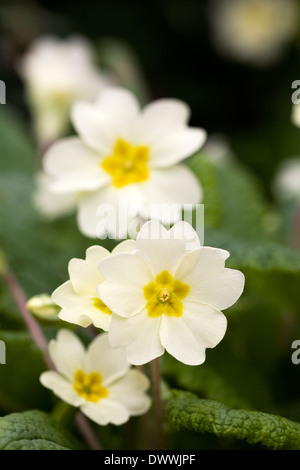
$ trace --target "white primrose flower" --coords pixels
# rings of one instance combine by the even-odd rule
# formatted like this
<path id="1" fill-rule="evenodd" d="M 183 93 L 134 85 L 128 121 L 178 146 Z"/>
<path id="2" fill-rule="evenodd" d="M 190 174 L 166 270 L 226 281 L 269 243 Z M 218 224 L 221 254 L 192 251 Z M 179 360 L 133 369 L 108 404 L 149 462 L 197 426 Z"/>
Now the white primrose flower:
<path id="1" fill-rule="evenodd" d="M 74 258 L 69 262 L 68 269 L 70 279 L 56 289 L 51 296 L 53 302 L 62 308 L 58 315 L 61 320 L 81 326 L 86 327 L 92 324 L 96 327 L 108 331 L 111 319 L 111 311 L 99 298 L 97 292 L 97 287 L 104 280 L 98 269 L 99 262 L 103 259 L 117 253 L 131 251 L 135 248 L 135 240 L 125 240 L 117 245 L 111 252 L 100 246 L 92 246 L 87 249 L 85 260 Z"/>
<path id="2" fill-rule="evenodd" d="M 36 38 L 22 58 L 19 68 L 20 75 L 24 81 L 26 97 L 33 114 L 34 127 L 37 136 L 41 143 L 46 145 L 67 132 L 70 124 L 70 109 L 75 100 L 82 99 L 93 100 L 110 82 L 110 78 L 97 68 L 93 48 L 89 41 L 84 37 L 74 35 L 64 39 L 53 36 L 44 36 Z"/>
<path id="3" fill-rule="evenodd" d="M 110 346 L 106 333 L 99 334 L 89 345 L 86 350 L 77 336 L 69 330 L 63 329 L 57 333 L 57 338 L 50 341 L 49 346 L 49 353 L 57 371 L 49 371 L 42 373 L 40 380 L 43 385 L 54 392 L 58 397 L 72 406 L 80 408 L 81 412 L 93 421 L 101 425 L 106 425 L 110 423 L 117 425 L 123 424 L 129 420 L 130 416 L 136 416 L 146 413 L 151 405 L 150 397 L 145 393 L 149 387 L 149 381 L 145 374 L 131 368 L 122 349 L 115 349 Z"/>
<path id="4" fill-rule="evenodd" d="M 72 122 L 80 137 L 63 138 L 49 148 L 44 157 L 44 171 L 52 180 L 48 187 L 55 195 L 78 194 L 78 222 L 80 230 L 87 236 L 103 238 L 111 233 L 107 226 L 107 218 L 103 217 L 106 208 L 113 208 L 112 222 L 128 215 L 128 219 L 137 215 L 143 219 L 158 217 L 165 222 L 180 220 L 182 207 L 186 204 L 200 203 L 202 196 L 201 188 L 195 174 L 180 162 L 200 148 L 205 141 L 206 133 L 203 129 L 188 127 L 187 123 L 190 113 L 189 107 L 182 101 L 175 99 L 159 99 L 149 104 L 141 110 L 136 98 L 129 90 L 113 87 L 103 91 L 95 103 L 91 104 L 83 101 L 75 103 L 72 109 Z M 120 234 L 113 231 L 112 238 L 126 238 L 127 229 Z M 172 205 L 178 208 L 169 215 L 168 208 Z M 119 209 L 123 203 L 129 209 Z M 166 211 L 160 209 L 167 205 Z"/>
<path id="5" fill-rule="evenodd" d="M 248 63 L 252 65 L 269 65 L 278 59 L 284 51 L 287 45 L 293 38 L 296 34 L 299 26 L 299 10 L 297 2 L 293 0 L 216 0 L 213 4 L 213 8 L 211 14 L 211 18 L 213 39 L 218 48 L 228 55 L 242 62 Z"/>
<path id="6" fill-rule="evenodd" d="M 168 231 L 156 221 L 151 221 L 144 224 L 136 240 L 136 249 L 130 253 L 120 253 L 103 260 L 98 265 L 104 280 L 98 287 L 98 295 L 113 312 L 109 333 L 109 339 L 112 347 L 125 347 L 127 358 L 131 364 L 140 365 L 146 363 L 163 354 L 165 350 L 179 361 L 189 365 L 199 365 L 205 361 L 205 349 L 215 347 L 224 336 L 228 322 L 221 311 L 233 305 L 240 296 L 244 287 L 244 276 L 240 271 L 223 267 L 229 254 L 226 250 L 201 246 L 197 234 L 187 222 L 178 222 Z"/>

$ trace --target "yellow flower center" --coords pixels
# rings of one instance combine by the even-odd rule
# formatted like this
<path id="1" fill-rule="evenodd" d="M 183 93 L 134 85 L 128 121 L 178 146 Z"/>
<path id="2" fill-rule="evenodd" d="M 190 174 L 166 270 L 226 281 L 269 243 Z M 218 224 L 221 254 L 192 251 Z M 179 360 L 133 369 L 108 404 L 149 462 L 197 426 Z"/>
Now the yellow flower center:
<path id="1" fill-rule="evenodd" d="M 98 309 L 103 313 L 110 315 L 112 314 L 112 312 L 103 301 L 99 298 L 95 298 L 93 303 L 94 307 Z"/>
<path id="2" fill-rule="evenodd" d="M 129 143 L 122 139 L 118 139 L 114 147 L 113 154 L 104 159 L 101 163 L 102 168 L 112 177 L 112 182 L 115 187 L 119 188 L 132 183 L 140 183 L 147 180 L 149 176 L 148 159 L 149 161 L 149 148 L 146 146 L 138 146 L 134 147 Z"/>
<path id="3" fill-rule="evenodd" d="M 158 275 L 157 275 L 154 282 L 151 282 L 144 287 L 144 296 L 147 301 L 146 307 L 148 315 L 151 317 L 158 317 L 163 314 L 170 316 L 180 317 L 183 312 L 183 305 L 182 300 L 188 295 L 190 288 L 188 285 L 174 279 L 172 275 L 167 271 L 163 271 Z"/>
<path id="4" fill-rule="evenodd" d="M 77 370 L 74 376 L 74 382 L 73 386 L 78 395 L 82 397 L 87 401 L 94 402 L 94 403 L 98 402 L 102 398 L 107 397 L 109 393 L 107 388 L 102 386 L 102 376 L 97 372 L 93 372 L 89 374 L 85 374 L 82 370 Z"/>

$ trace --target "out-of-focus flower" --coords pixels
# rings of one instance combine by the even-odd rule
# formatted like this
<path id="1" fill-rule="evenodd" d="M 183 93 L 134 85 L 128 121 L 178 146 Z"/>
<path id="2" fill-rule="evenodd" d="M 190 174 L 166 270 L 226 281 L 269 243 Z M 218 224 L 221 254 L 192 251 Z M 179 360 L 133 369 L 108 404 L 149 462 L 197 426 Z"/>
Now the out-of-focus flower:
<path id="1" fill-rule="evenodd" d="M 300 157 L 294 157 L 286 160 L 281 164 L 276 175 L 274 179 L 273 188 L 274 195 L 279 199 L 283 200 L 292 199 L 300 199 Z"/>
<path id="2" fill-rule="evenodd" d="M 128 361 L 137 365 L 146 363 L 163 354 L 165 350 L 179 361 L 189 365 L 197 365 L 205 362 L 205 349 L 214 347 L 223 339 L 227 326 L 227 319 L 221 311 L 233 305 L 242 293 L 244 286 L 244 275 L 239 271 L 223 267 L 230 253 L 221 249 L 206 247 L 201 247 L 197 234 L 187 222 L 178 222 L 168 231 L 156 221 L 151 221 L 144 224 L 136 239 L 136 250 L 131 253 L 120 253 L 103 260 L 99 264 L 99 268 L 105 280 L 98 287 L 98 294 L 113 312 L 109 333 L 109 340 L 113 347 L 125 347 Z"/>
<path id="3" fill-rule="evenodd" d="M 131 368 L 125 357 L 123 349 L 112 349 L 105 333 L 98 335 L 90 344 L 86 350 L 77 336 L 68 330 L 63 329 L 58 332 L 57 340 L 51 340 L 49 344 L 49 354 L 57 370 L 44 372 L 40 378 L 41 383 L 52 391 L 61 399 L 74 407 L 78 407 L 88 418 L 101 425 L 106 425 L 110 423 L 117 425 L 123 424 L 129 420 L 130 416 L 137 416 L 145 413 L 149 410 L 151 403 L 149 396 L 145 393 L 149 387 L 149 381 L 145 374 Z"/>
<path id="4" fill-rule="evenodd" d="M 35 132 L 42 145 L 46 145 L 67 132 L 70 125 L 70 109 L 75 100 L 82 99 L 93 100 L 101 90 L 110 84 L 109 77 L 97 68 L 93 47 L 86 38 L 79 36 L 73 36 L 63 39 L 53 36 L 37 37 L 24 55 L 19 66 L 19 72 L 24 81 L 26 97 L 32 112 Z"/>
<path id="5" fill-rule="evenodd" d="M 52 301 L 61 307 L 58 317 L 62 320 L 85 327 L 91 324 L 106 331 L 108 330 L 111 319 L 111 311 L 100 299 L 97 294 L 97 287 L 103 280 L 98 268 L 98 264 L 102 259 L 112 255 L 109 251 L 100 246 L 93 246 L 87 249 L 85 260 L 75 258 L 70 261 L 68 267 L 70 279 L 56 289 L 52 295 Z M 135 247 L 135 241 L 131 240 L 126 240 L 117 245 L 112 252 L 112 254 L 123 252 L 132 251 Z"/>
<path id="6" fill-rule="evenodd" d="M 95 103 L 77 102 L 72 109 L 72 123 L 80 136 L 62 139 L 51 146 L 44 156 L 44 171 L 52 180 L 47 188 L 56 195 L 79 194 L 78 211 L 78 222 L 80 230 L 87 236 L 100 238 L 107 233 L 107 219 L 99 217 L 102 208 L 110 206 L 116 211 L 111 218 L 120 220 L 120 203 L 127 204 L 127 214 L 137 213 L 146 219 L 154 217 L 169 223 L 169 217 L 173 218 L 172 222 L 180 219 L 182 207 L 186 204 L 195 204 L 201 202 L 202 192 L 198 180 L 192 171 L 179 163 L 201 147 L 206 137 L 206 132 L 200 128 L 190 128 L 187 124 L 190 113 L 189 107 L 182 101 L 174 99 L 161 99 L 148 104 L 142 111 L 135 96 L 126 89 L 114 87 L 102 92 Z M 170 205 L 177 205 L 177 210 L 169 215 Z M 119 237 L 114 231 L 113 238 L 126 238 L 127 232 Z M 167 208 L 164 212 L 164 204 Z"/>
<path id="7" fill-rule="evenodd" d="M 26 304 L 27 309 L 34 315 L 41 319 L 46 320 L 58 320 L 58 313 L 60 312 L 60 308 L 51 300 L 51 296 L 47 294 L 41 294 L 30 298 Z"/>
<path id="8" fill-rule="evenodd" d="M 203 148 L 201 153 L 205 156 L 205 158 L 213 163 L 213 164 L 218 165 L 226 164 L 234 159 L 233 150 L 232 150 L 228 141 L 225 135 L 219 134 L 211 134 L 208 138 Z"/>
<path id="9" fill-rule="evenodd" d="M 300 104 L 294 104 L 292 107 L 291 120 L 294 125 L 298 127 L 300 127 Z"/>
<path id="10" fill-rule="evenodd" d="M 211 17 L 213 40 L 218 48 L 225 54 L 239 61 L 255 65 L 266 66 L 277 60 L 283 53 L 287 45 L 294 37 L 299 27 L 299 12 L 298 3 L 294 0 L 216 0 L 213 7 Z"/>

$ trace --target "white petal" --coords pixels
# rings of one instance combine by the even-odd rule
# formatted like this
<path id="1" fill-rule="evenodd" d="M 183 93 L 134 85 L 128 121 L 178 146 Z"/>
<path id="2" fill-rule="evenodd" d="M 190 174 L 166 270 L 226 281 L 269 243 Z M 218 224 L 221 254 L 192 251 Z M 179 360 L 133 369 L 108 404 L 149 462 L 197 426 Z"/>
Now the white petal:
<path id="1" fill-rule="evenodd" d="M 245 280 L 244 276 L 240 271 L 223 267 L 224 263 L 229 254 L 227 251 L 208 247 L 202 247 L 201 249 L 187 254 L 182 260 L 175 274 L 176 279 L 188 284 L 190 288 L 189 299 L 196 300 L 204 304 L 210 305 L 219 310 L 225 309 L 234 304 L 243 292 Z"/>
<path id="2" fill-rule="evenodd" d="M 116 189 L 110 184 L 97 191 L 89 194 L 81 198 L 79 204 L 78 221 L 79 227 L 83 234 L 89 237 L 103 239 L 107 238 L 114 239 L 125 239 L 127 238 L 131 220 L 139 214 L 139 210 L 142 203 L 142 193 L 140 184 L 134 184 Z"/>
<path id="3" fill-rule="evenodd" d="M 118 126 L 124 126 L 126 127 L 128 123 L 134 123 L 139 114 L 140 110 L 140 106 L 134 94 L 130 91 L 124 88 L 118 87 L 110 87 L 105 90 L 100 94 L 98 99 L 96 103 L 98 109 L 102 111 L 106 115 L 110 117 L 114 122 L 118 123 Z"/>
<path id="4" fill-rule="evenodd" d="M 151 268 L 154 276 L 167 269 L 172 275 L 182 258 L 187 252 L 191 246 L 199 248 L 200 244 L 198 236 L 194 229 L 187 222 L 177 222 L 170 230 L 166 230 L 158 221 L 150 221 L 143 225 L 138 235 L 136 242 L 136 247 L 137 253 L 145 259 Z"/>
<path id="5" fill-rule="evenodd" d="M 187 326 L 193 333 L 198 342 L 207 348 L 214 348 L 223 338 L 227 328 L 227 319 L 223 313 L 207 305 L 200 304 L 199 302 L 190 301 L 183 299 L 184 309 L 182 318 Z"/>
<path id="6" fill-rule="evenodd" d="M 129 287 L 133 286 L 139 289 L 143 289 L 145 285 L 154 280 L 150 270 L 144 259 L 139 256 L 134 252 L 126 252 L 114 254 L 100 261 L 99 265 L 99 270 L 105 281 L 110 281 L 117 284 L 125 285 Z"/>
<path id="7" fill-rule="evenodd" d="M 118 230 L 117 224 L 118 218 L 118 200 L 116 192 L 110 184 L 97 191 L 89 194 L 83 197 L 79 202 L 77 219 L 79 227 L 82 233 L 88 237 L 104 239 L 107 238 L 119 238 L 119 237 L 114 237 Z M 125 234 L 121 233 L 120 238 L 126 238 L 127 234 L 127 226 Z"/>
<path id="8" fill-rule="evenodd" d="M 110 344 L 106 333 L 102 333 L 96 337 L 88 347 L 85 359 L 85 373 L 96 372 L 101 374 L 103 381 L 102 386 L 107 387 L 113 382 L 123 376 L 128 372 L 130 365 L 125 356 L 124 348 L 112 348 Z"/>
<path id="9" fill-rule="evenodd" d="M 98 308 L 94 306 L 94 299 L 87 299 L 80 296 L 74 291 L 71 281 L 67 281 L 53 292 L 52 297 L 53 302 L 60 306 L 63 309 L 58 313 L 59 318 L 70 323 L 85 327 L 89 326 L 92 322 L 97 328 L 101 328 L 106 331 L 108 330 L 111 318 L 109 314 L 103 312 Z M 95 291 L 94 298 L 97 298 L 96 286 Z"/>
<path id="10" fill-rule="evenodd" d="M 118 136 L 118 130 L 115 123 L 112 121 L 111 117 L 102 112 L 96 105 L 80 101 L 73 105 L 71 112 L 72 121 L 74 126 L 84 143 L 92 149 L 93 149 L 102 157 L 110 155 L 112 152 L 114 144 Z"/>
<path id="11" fill-rule="evenodd" d="M 200 128 L 182 128 L 168 134 L 151 145 L 151 167 L 154 168 L 168 167 L 176 164 L 195 153 L 197 151 L 202 147 L 206 139 L 206 132 Z"/>
<path id="12" fill-rule="evenodd" d="M 161 318 L 150 318 L 145 310 L 135 316 L 126 319 L 113 314 L 109 333 L 109 341 L 113 347 L 118 347 L 125 346 L 127 359 L 131 364 L 138 365 L 144 364 L 160 356 L 164 353 L 164 348 L 160 342 L 159 333 Z"/>
<path id="13" fill-rule="evenodd" d="M 114 254 L 126 252 L 131 252 L 134 250 L 135 250 L 136 245 L 136 241 L 131 239 L 129 240 L 125 240 L 119 243 L 118 244 L 112 251 L 111 253 Z"/>
<path id="14" fill-rule="evenodd" d="M 195 205 L 202 201 L 202 189 L 194 173 L 188 168 L 182 165 L 177 165 L 167 169 L 151 170 L 149 179 L 141 185 L 141 189 L 143 196 L 144 206 L 141 213 L 144 217 L 151 216 L 156 208 L 162 214 L 161 219 L 166 223 L 174 222 L 174 213 L 181 218 L 185 204 L 189 210 Z"/>
<path id="15" fill-rule="evenodd" d="M 182 317 L 177 318 L 175 317 L 170 317 L 163 315 L 161 324 L 160 335 L 160 339 L 167 352 L 181 362 L 188 365 L 197 365 L 202 364 L 205 360 L 205 348 L 202 343 L 198 342 L 190 327 L 186 325 Z"/>
<path id="16" fill-rule="evenodd" d="M 109 251 L 100 246 L 91 246 L 86 252 L 86 258 L 85 260 L 74 258 L 69 262 L 68 268 L 71 282 L 74 289 L 77 294 L 83 297 L 89 298 L 93 298 L 97 297 L 96 291 L 97 287 L 103 280 L 103 278 L 100 274 L 98 267 L 99 262 L 104 258 L 110 255 Z"/>
<path id="17" fill-rule="evenodd" d="M 78 195 L 75 191 L 74 193 L 58 194 L 50 190 L 50 185 L 53 179 L 44 173 L 39 173 L 36 178 L 37 186 L 36 190 L 33 195 L 33 203 L 36 208 L 41 214 L 49 219 L 53 219 L 64 216 L 74 211 L 77 205 L 78 199 Z"/>
<path id="18" fill-rule="evenodd" d="M 100 162 L 101 160 L 98 154 L 89 148 L 77 138 L 72 137 L 60 140 L 52 145 L 46 153 L 44 157 L 44 169 L 46 173 L 54 178 L 49 184 L 50 191 L 63 193 L 73 191 L 90 191 L 98 189 L 109 182 L 109 176 L 101 169 Z"/>
<path id="19" fill-rule="evenodd" d="M 130 370 L 125 376 L 110 385 L 109 390 L 109 398 L 114 401 L 121 404 L 129 411 L 130 415 L 139 415 L 147 412 L 151 405 L 151 398 L 144 393 L 150 387 L 150 382 L 146 375 L 136 370 Z"/>
<path id="20" fill-rule="evenodd" d="M 171 132 L 176 128 L 181 127 L 188 122 L 190 114 L 190 109 L 188 105 L 182 101 L 175 99 L 160 99 L 150 103 L 144 107 L 142 114 L 137 125 L 136 132 L 139 137 L 139 143 L 146 145 L 151 144 L 162 137 Z"/>
<path id="21" fill-rule="evenodd" d="M 96 403 L 88 402 L 84 403 L 80 408 L 83 414 L 84 414 L 93 421 L 102 426 L 104 426 L 110 423 L 117 425 L 121 425 L 128 421 L 129 417 L 130 417 L 128 411 L 121 405 L 113 401 L 108 398 L 103 398 Z"/>
<path id="22" fill-rule="evenodd" d="M 153 281 L 153 277 L 146 262 L 134 253 L 119 253 L 103 260 L 99 264 L 99 270 L 105 280 L 97 288 L 98 295 L 101 299 L 113 312 L 126 317 L 131 316 L 139 312 L 144 308 L 146 301 L 143 291 L 144 287 L 150 282 Z"/>
<path id="23" fill-rule="evenodd" d="M 184 311 L 182 316 L 178 318 L 174 317 L 163 316 L 161 325 L 160 336 L 161 342 L 168 352 L 178 360 L 188 365 L 197 365 L 202 364 L 205 360 L 205 349 L 208 347 L 213 347 L 220 342 L 224 335 L 226 330 L 227 322 L 226 317 L 220 312 L 209 307 L 196 302 L 190 302 L 186 301 L 184 304 Z"/>
<path id="24" fill-rule="evenodd" d="M 75 334 L 70 331 L 65 329 L 60 329 L 57 335 L 57 339 L 50 340 L 49 347 L 49 353 L 51 358 L 57 369 L 63 376 L 72 381 L 74 380 L 74 375 L 77 370 L 83 368 L 85 350 L 83 345 L 79 339 Z"/>
<path id="25" fill-rule="evenodd" d="M 120 284 L 109 281 L 104 281 L 98 286 L 97 291 L 99 298 L 108 306 L 111 311 L 120 315 L 124 317 L 130 317 L 141 311 L 145 307 L 146 301 L 143 292 L 143 288 L 138 288 L 133 285 L 129 285 L 128 282 Z"/>
<path id="26" fill-rule="evenodd" d="M 77 407 L 81 405 L 85 400 L 77 394 L 74 389 L 72 383 L 68 381 L 56 372 L 52 371 L 47 371 L 42 374 L 40 378 L 42 385 L 51 390 L 60 398 L 64 401 L 73 406 Z"/>

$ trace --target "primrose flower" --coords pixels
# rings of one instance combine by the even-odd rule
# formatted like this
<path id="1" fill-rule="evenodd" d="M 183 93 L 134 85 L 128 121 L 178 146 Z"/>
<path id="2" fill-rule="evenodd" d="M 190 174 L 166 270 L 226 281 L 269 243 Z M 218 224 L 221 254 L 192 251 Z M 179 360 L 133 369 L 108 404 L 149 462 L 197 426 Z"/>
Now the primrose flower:
<path id="1" fill-rule="evenodd" d="M 240 296 L 244 287 L 244 275 L 239 271 L 223 267 L 229 254 L 226 250 L 200 246 L 199 238 L 193 228 L 187 222 L 178 222 L 169 231 L 156 221 L 150 221 L 143 225 L 136 240 L 136 249 L 130 253 L 120 253 L 103 260 L 98 265 L 104 280 L 98 287 L 98 295 L 113 312 L 109 333 L 109 339 L 112 347 L 124 347 L 130 364 L 140 365 L 162 355 L 166 351 L 180 361 L 189 365 L 199 365 L 205 361 L 205 349 L 215 347 L 223 337 L 227 326 L 227 319 L 221 311 L 233 305 Z"/>
<path id="2" fill-rule="evenodd" d="M 133 93 L 125 89 L 114 87 L 102 92 L 95 103 L 77 102 L 72 109 L 72 122 L 80 137 L 68 137 L 55 143 L 49 148 L 44 157 L 44 171 L 52 180 L 48 187 L 55 195 L 78 194 L 78 223 L 80 229 L 85 236 L 102 238 L 107 232 L 107 219 L 99 218 L 102 207 L 112 207 L 116 210 L 112 217 L 119 220 L 119 208 L 121 202 L 126 202 L 128 209 L 128 220 L 130 213 L 146 220 L 155 216 L 168 223 L 167 211 L 150 211 L 153 206 L 176 205 L 180 207 L 170 217 L 180 220 L 183 204 L 197 204 L 202 198 L 201 187 L 193 172 L 179 163 L 201 147 L 206 137 L 205 130 L 186 126 L 190 112 L 188 107 L 184 102 L 174 99 L 161 99 L 148 104 L 142 111 Z M 113 238 L 123 238 L 123 235 L 119 237 L 113 232 Z"/>
<path id="3" fill-rule="evenodd" d="M 111 348 L 106 333 L 102 333 L 95 338 L 86 349 L 77 336 L 69 330 L 63 329 L 58 332 L 57 339 L 50 340 L 49 347 L 49 353 L 57 371 L 49 371 L 42 373 L 40 380 L 43 385 L 54 392 L 58 397 L 72 406 L 80 408 L 81 412 L 93 421 L 101 425 L 106 425 L 110 423 L 117 425 L 123 424 L 129 420 L 130 416 L 136 416 L 146 413 L 152 404 L 149 396 L 145 393 L 149 387 L 149 381 L 145 374 L 131 368 L 125 357 L 123 350 Z"/>
<path id="4" fill-rule="evenodd" d="M 110 83 L 110 79 L 97 68 L 93 48 L 86 38 L 79 36 L 73 36 L 63 39 L 53 36 L 44 36 L 36 39 L 22 58 L 19 71 L 24 83 L 28 103 L 32 111 L 35 131 L 37 136 L 41 143 L 46 144 L 65 134 L 69 128 L 70 124 L 69 114 L 71 107 L 75 100 L 80 99 L 92 100 Z"/>
<path id="5" fill-rule="evenodd" d="M 269 65 L 278 59 L 284 51 L 288 43 L 292 40 L 296 33 L 299 26 L 299 13 L 297 1 L 291 0 L 216 0 L 213 5 L 211 17 L 213 39 L 217 47 L 226 54 L 242 62 L 260 66 Z"/>
<path id="6" fill-rule="evenodd" d="M 106 331 L 109 329 L 111 318 L 111 311 L 99 298 L 97 292 L 97 287 L 104 280 L 98 269 L 98 265 L 101 260 L 114 254 L 133 250 L 135 246 L 135 240 L 126 240 L 117 245 L 111 253 L 101 246 L 93 246 L 87 249 L 85 260 L 74 258 L 69 262 L 68 268 L 70 279 L 56 289 L 52 295 L 52 301 L 62 308 L 58 315 L 60 319 L 83 327 L 87 327 L 91 324 Z"/>

